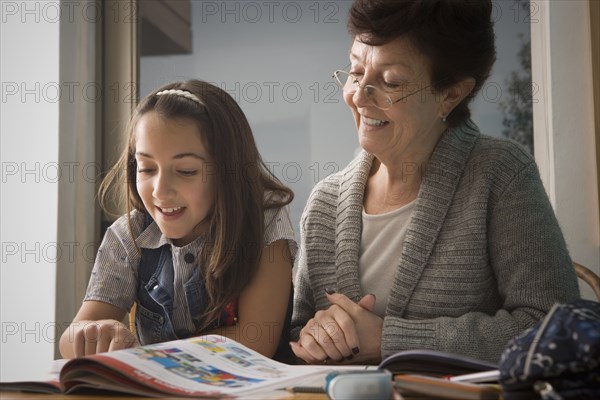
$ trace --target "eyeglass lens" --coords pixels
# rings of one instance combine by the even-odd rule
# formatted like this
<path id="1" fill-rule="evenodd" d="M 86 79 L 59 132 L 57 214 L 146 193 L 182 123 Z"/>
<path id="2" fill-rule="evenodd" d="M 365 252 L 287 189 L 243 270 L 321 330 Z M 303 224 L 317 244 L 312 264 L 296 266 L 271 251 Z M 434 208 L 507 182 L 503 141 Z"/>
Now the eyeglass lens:
<path id="1" fill-rule="evenodd" d="M 390 108 L 392 102 L 389 96 L 380 89 L 372 85 L 360 86 L 360 83 L 357 78 L 345 71 L 337 70 L 334 74 L 335 78 L 344 91 L 348 93 L 355 93 L 359 87 L 362 87 L 367 98 L 377 107 L 385 110 Z"/>

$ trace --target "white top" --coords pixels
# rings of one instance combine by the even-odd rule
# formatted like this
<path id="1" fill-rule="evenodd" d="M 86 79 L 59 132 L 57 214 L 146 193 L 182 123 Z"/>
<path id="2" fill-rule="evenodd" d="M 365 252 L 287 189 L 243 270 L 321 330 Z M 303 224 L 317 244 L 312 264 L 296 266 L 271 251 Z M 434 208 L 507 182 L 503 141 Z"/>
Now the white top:
<path id="1" fill-rule="evenodd" d="M 363 208 L 362 217 L 362 227 L 359 266 L 359 274 L 361 287 L 364 294 L 371 293 L 376 296 L 376 303 L 373 311 L 383 319 L 390 291 L 399 262 L 407 229 L 416 201 L 416 200 L 388 213 L 376 215 L 367 214 Z"/>

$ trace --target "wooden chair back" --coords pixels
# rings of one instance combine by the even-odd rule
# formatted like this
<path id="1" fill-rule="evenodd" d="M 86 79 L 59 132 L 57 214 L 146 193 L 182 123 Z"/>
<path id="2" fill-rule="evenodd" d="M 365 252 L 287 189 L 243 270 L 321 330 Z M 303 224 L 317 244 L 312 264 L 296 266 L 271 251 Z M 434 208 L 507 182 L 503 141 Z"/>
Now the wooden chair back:
<path id="1" fill-rule="evenodd" d="M 573 262 L 573 264 L 577 277 L 587 283 L 592 289 L 598 301 L 600 301 L 600 277 L 592 271 L 586 267 L 578 263 Z"/>

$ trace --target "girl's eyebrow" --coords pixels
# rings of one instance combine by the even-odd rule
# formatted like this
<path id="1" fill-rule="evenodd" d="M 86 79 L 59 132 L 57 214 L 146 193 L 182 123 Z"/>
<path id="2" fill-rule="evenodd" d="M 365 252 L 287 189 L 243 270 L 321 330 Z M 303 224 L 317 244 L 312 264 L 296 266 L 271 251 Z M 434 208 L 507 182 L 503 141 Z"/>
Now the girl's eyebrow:
<path id="1" fill-rule="evenodd" d="M 206 158 L 199 154 L 190 152 L 185 152 L 187 153 L 182 153 L 178 154 L 173 157 L 175 159 L 179 159 L 187 157 L 191 157 L 196 158 L 201 160 L 206 161 Z"/>
<path id="2" fill-rule="evenodd" d="M 205 157 L 201 155 L 191 152 L 188 152 L 184 153 L 180 153 L 173 156 L 173 159 L 181 159 L 187 157 L 191 157 L 205 161 L 207 161 Z M 139 151 L 136 151 L 135 155 L 153 159 L 154 157 L 150 154 Z"/>

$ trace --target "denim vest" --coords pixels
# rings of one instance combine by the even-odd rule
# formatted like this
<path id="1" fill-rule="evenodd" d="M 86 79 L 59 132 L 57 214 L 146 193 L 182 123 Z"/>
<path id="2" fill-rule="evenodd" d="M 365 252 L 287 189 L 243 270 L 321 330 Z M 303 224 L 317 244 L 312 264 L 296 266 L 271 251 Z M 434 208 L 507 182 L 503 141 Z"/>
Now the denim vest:
<path id="1" fill-rule="evenodd" d="M 173 259 L 170 244 L 166 244 L 156 249 L 141 248 L 141 259 L 138 271 L 138 287 L 137 291 L 135 323 L 138 340 L 143 345 L 174 340 L 193 336 L 197 332 L 176 331 L 173 322 L 173 305 L 175 300 Z M 195 326 L 199 326 L 200 318 L 206 306 L 205 288 L 200 268 L 196 268 L 193 274 L 184 284 L 184 291 L 190 316 Z M 237 316 L 237 299 L 226 306 L 219 319 L 213 322 L 207 329 L 212 329 L 219 326 L 236 324 Z M 153 221 L 147 213 L 144 217 L 143 229 L 147 228 Z"/>
<path id="2" fill-rule="evenodd" d="M 174 296 L 174 273 L 172 253 L 170 244 L 166 244 L 156 249 L 141 248 L 142 255 L 138 271 L 138 289 L 137 293 L 135 323 L 138 339 L 141 345 L 174 340 L 197 335 L 197 332 L 176 332 L 172 320 Z M 189 279 L 184 284 L 185 297 L 187 301 L 188 311 L 193 322 L 197 327 L 206 305 L 205 288 L 201 269 L 197 268 Z M 288 301 L 287 311 L 281 338 L 277 352 L 274 358 L 288 363 L 292 355 L 288 343 L 293 301 L 293 286 Z M 222 326 L 234 325 L 237 321 L 237 298 L 223 309 L 220 317 L 212 323 L 207 329 L 213 329 Z M 153 221 L 147 213 L 144 218 L 143 229 L 147 228 Z"/>

